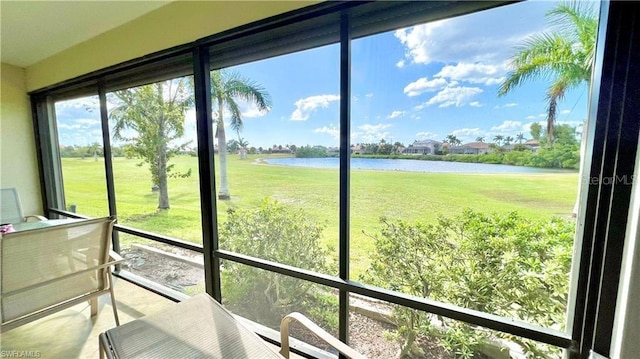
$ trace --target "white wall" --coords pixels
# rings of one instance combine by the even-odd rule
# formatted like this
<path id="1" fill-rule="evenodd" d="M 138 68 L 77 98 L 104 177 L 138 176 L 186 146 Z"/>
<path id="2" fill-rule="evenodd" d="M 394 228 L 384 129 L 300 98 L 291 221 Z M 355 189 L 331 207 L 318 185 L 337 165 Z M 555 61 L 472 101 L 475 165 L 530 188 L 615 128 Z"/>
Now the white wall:
<path id="1" fill-rule="evenodd" d="M 29 98 L 26 91 L 26 78 L 24 69 L 15 66 L 2 63 L 0 67 L 1 82 L 0 89 L 0 187 L 16 187 L 19 192 L 25 214 L 42 214 L 42 205 L 34 135 Z"/>

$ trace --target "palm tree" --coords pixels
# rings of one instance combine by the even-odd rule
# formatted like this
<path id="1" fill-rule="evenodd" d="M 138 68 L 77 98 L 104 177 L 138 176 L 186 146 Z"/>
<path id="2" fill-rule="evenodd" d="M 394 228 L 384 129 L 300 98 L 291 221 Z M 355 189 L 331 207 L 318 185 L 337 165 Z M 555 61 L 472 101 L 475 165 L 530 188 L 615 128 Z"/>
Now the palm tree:
<path id="1" fill-rule="evenodd" d="M 546 17 L 551 27 L 551 31 L 530 36 L 521 45 L 516 48 L 516 53 L 511 59 L 512 70 L 499 89 L 499 96 L 504 95 L 524 82 L 535 79 L 549 79 L 551 83 L 545 97 L 548 102 L 547 115 L 547 142 L 550 146 L 553 142 L 553 131 L 557 110 L 558 101 L 563 99 L 566 91 L 585 82 L 589 84 L 595 52 L 595 44 L 598 20 L 593 3 L 582 1 L 574 1 L 570 3 L 561 3 L 547 13 Z"/>
<path id="2" fill-rule="evenodd" d="M 90 146 L 90 150 L 93 154 L 94 161 L 97 161 L 98 155 L 98 151 L 101 147 L 99 143 L 97 142 L 93 142 Z"/>
<path id="3" fill-rule="evenodd" d="M 477 142 L 484 143 L 485 139 L 484 137 L 480 136 L 478 137 L 476 137 L 475 141 Z"/>
<path id="4" fill-rule="evenodd" d="M 230 199 L 230 193 L 228 188 L 227 171 L 227 160 L 226 139 L 224 119 L 224 115 L 225 109 L 229 111 L 232 129 L 239 133 L 243 126 L 242 115 L 237 100 L 248 102 L 255 104 L 260 111 L 268 111 L 271 107 L 271 100 L 269 95 L 264 88 L 249 79 L 243 77 L 237 72 L 226 70 L 211 71 L 211 84 L 212 106 L 217 109 L 216 130 L 215 135 L 218 141 L 218 147 L 220 167 L 220 186 L 218 198 L 222 200 L 226 200 Z"/>
<path id="5" fill-rule="evenodd" d="M 243 138 L 242 137 L 238 137 L 238 141 L 237 142 L 240 148 L 246 148 L 249 144 L 250 143 Z"/>
<path id="6" fill-rule="evenodd" d="M 522 143 L 525 139 L 524 135 L 521 132 L 517 134 L 516 139 L 517 140 L 519 144 L 523 144 Z"/>
<path id="7" fill-rule="evenodd" d="M 498 146 L 501 146 L 502 142 L 504 138 L 504 136 L 500 135 L 495 135 L 493 139 L 494 143 Z"/>
<path id="8" fill-rule="evenodd" d="M 504 137 L 504 143 L 505 145 L 509 145 L 514 141 L 513 137 L 509 136 L 508 135 L 505 139 Z"/>
<path id="9" fill-rule="evenodd" d="M 461 144 L 462 143 L 455 135 L 451 134 L 449 135 L 447 135 L 445 140 L 443 142 L 451 144 L 453 146 L 457 146 Z"/>

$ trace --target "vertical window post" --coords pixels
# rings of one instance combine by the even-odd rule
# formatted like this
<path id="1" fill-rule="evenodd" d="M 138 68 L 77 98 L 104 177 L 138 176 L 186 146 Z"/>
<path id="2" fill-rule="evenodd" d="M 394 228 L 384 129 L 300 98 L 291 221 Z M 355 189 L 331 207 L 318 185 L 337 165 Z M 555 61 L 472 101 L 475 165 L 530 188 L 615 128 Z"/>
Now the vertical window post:
<path id="1" fill-rule="evenodd" d="M 110 138 L 106 94 L 104 83 L 101 81 L 98 86 L 99 101 L 102 133 L 104 161 L 109 211 L 110 216 L 117 216 L 116 195 L 114 182 L 112 156 Z M 112 240 L 113 250 L 120 254 L 119 232 L 114 230 L 112 234 Z M 120 270 L 120 265 L 117 265 L 117 270 Z"/>
<path id="2" fill-rule="evenodd" d="M 218 249 L 217 216 L 215 182 L 213 176 L 215 172 L 211 109 L 211 97 L 209 63 L 209 54 L 206 48 L 196 47 L 193 51 L 193 64 L 197 135 L 201 210 L 205 280 L 205 291 L 220 303 L 221 299 L 220 278 L 220 267 L 219 258 L 214 254 Z"/>
<path id="3" fill-rule="evenodd" d="M 350 69 L 351 63 L 349 18 L 347 13 L 343 13 L 341 17 L 340 46 L 340 175 L 340 194 L 339 231 L 340 235 L 339 240 L 339 277 L 344 280 L 349 280 L 349 202 L 350 192 L 349 190 L 350 162 Z M 348 339 L 349 293 L 344 290 L 340 290 L 339 295 L 339 339 L 346 343 Z"/>

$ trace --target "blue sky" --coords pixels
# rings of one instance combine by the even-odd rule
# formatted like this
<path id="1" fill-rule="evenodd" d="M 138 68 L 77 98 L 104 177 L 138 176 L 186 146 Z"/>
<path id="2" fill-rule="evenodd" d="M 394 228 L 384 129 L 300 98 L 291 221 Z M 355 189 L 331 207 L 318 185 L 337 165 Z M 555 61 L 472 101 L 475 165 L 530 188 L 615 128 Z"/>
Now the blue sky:
<path id="1" fill-rule="evenodd" d="M 483 12 L 388 32 L 352 41 L 351 142 L 356 143 L 377 142 L 381 139 L 408 144 L 421 139 L 441 140 L 449 134 L 454 134 L 465 143 L 484 136 L 489 143 L 495 135 L 514 136 L 521 131 L 529 139 L 529 126 L 534 122 L 544 123 L 546 108 L 544 97 L 547 81 L 529 82 L 503 97 L 497 97 L 498 88 L 508 71 L 508 58 L 513 54 L 515 46 L 528 36 L 545 29 L 544 14 L 556 4 L 550 1 L 534 1 L 515 4 Z M 250 104 L 242 103 L 244 129 L 240 135 L 252 146 L 268 147 L 279 144 L 339 146 L 339 46 L 335 44 L 314 49 L 237 66 L 232 68 L 263 86 L 273 99 L 273 108 L 263 114 Z M 63 101 L 56 105 L 60 143 L 64 145 L 85 145 L 101 139 L 97 98 Z M 569 91 L 559 107 L 558 122 L 580 127 L 586 116 L 588 91 L 586 85 Z M 185 138 L 195 144 L 195 112 L 190 110 L 186 116 L 187 131 Z M 229 129 L 227 139 L 238 137 Z"/>

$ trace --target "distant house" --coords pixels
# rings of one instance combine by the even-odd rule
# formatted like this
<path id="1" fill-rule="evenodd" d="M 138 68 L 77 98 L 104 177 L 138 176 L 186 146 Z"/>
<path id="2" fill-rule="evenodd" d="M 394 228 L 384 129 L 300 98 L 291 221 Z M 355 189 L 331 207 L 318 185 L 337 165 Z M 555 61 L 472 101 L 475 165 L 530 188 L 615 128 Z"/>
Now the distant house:
<path id="1" fill-rule="evenodd" d="M 525 146 L 530 149 L 534 152 L 538 152 L 537 151 L 540 146 L 540 144 L 538 140 L 532 139 L 525 142 L 524 145 Z"/>
<path id="2" fill-rule="evenodd" d="M 363 149 L 362 145 L 358 144 L 356 144 L 351 146 L 351 153 L 354 154 L 360 154 L 364 152 Z"/>
<path id="3" fill-rule="evenodd" d="M 449 154 L 474 154 L 476 155 L 489 153 L 490 151 L 489 144 L 482 142 L 472 142 L 457 146 L 451 146 L 447 149 Z"/>
<path id="4" fill-rule="evenodd" d="M 425 140 L 421 141 L 414 141 L 414 143 L 405 148 L 402 153 L 412 155 L 430 155 L 435 154 L 441 151 L 442 146 L 442 142 L 434 140 Z"/>

